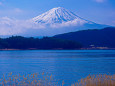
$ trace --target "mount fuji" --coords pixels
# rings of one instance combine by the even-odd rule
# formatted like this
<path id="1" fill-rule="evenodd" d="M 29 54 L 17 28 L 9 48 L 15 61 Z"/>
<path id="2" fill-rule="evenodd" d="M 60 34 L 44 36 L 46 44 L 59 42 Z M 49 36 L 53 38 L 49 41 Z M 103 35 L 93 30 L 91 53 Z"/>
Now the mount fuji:
<path id="1" fill-rule="evenodd" d="M 81 30 L 92 29 L 99 29 L 103 28 L 108 27 L 108 25 L 98 24 L 94 22 L 87 20 L 81 17 L 80 17 L 74 13 L 62 7 L 56 7 L 58 8 L 54 8 L 38 16 L 31 19 L 32 22 L 36 24 L 38 24 L 45 27 L 44 29 L 40 29 L 38 32 L 37 30 L 33 32 L 37 35 L 38 33 L 38 35 L 51 36 L 58 34 L 60 34 L 64 33 L 77 31 Z M 31 30 L 32 31 L 31 29 L 29 34 L 31 34 Z"/>
<path id="2" fill-rule="evenodd" d="M 99 29 L 103 28 L 108 27 L 108 25 L 98 24 L 96 23 L 85 19 L 66 9 L 62 7 L 56 7 L 58 8 L 54 8 L 36 17 L 26 20 L 16 20 L 5 17 L 6 18 L 0 18 L 0 28 L 1 26 L 0 31 L 1 29 L 0 35 L 13 35 L 30 36 L 34 36 L 32 37 L 39 36 L 53 36 L 59 34 L 70 32 L 73 32 L 81 30 L 94 29 Z"/>
<path id="3" fill-rule="evenodd" d="M 94 28 L 91 27 L 92 29 L 99 27 L 100 29 L 101 27 L 100 26 L 104 27 L 107 25 L 102 25 L 94 23 L 95 22 L 90 21 L 80 17 L 74 13 L 62 7 L 56 7 L 58 8 L 54 8 L 38 16 L 33 18 L 32 20 L 37 23 L 41 24 L 52 25 L 57 25 L 61 24 L 61 26 L 69 26 L 69 25 L 73 26 L 71 25 L 76 26 L 81 26 L 86 25 L 84 26 L 91 26 L 89 25 L 93 26 L 94 24 Z M 86 29 L 90 29 L 90 27 L 89 28 L 84 28 Z M 98 26 L 96 27 L 96 24 Z"/>
<path id="4" fill-rule="evenodd" d="M 49 11 L 44 13 L 41 15 L 34 18 L 33 19 L 34 21 L 38 23 L 51 24 L 59 23 L 63 23 L 76 20 L 76 22 L 87 23 L 85 22 L 90 23 L 94 23 L 90 21 L 88 21 L 86 20 L 81 18 L 75 14 L 68 10 L 62 7 L 56 7 L 58 8 L 54 8 L 50 10 Z"/>

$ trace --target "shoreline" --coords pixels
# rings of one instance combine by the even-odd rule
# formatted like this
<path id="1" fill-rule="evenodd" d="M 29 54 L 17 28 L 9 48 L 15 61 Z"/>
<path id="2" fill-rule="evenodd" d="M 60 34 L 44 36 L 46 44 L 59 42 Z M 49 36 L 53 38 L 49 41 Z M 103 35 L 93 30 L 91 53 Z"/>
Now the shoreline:
<path id="1" fill-rule="evenodd" d="M 115 48 L 102 49 L 94 48 L 96 49 L 92 48 L 82 48 L 80 49 L 0 49 L 0 51 L 12 51 L 17 50 L 15 51 L 26 50 L 115 50 Z"/>

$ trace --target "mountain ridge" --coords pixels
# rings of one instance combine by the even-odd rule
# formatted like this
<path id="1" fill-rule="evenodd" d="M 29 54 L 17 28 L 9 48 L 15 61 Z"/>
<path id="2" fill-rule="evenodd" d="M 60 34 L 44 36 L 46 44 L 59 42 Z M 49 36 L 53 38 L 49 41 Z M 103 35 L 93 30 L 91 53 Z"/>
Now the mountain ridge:
<path id="1" fill-rule="evenodd" d="M 114 40 L 115 34 L 115 27 L 106 27 L 108 28 L 100 29 L 95 29 L 91 30 L 93 29 L 79 31 L 62 34 L 56 35 L 53 37 L 64 39 L 75 41 L 79 42 L 83 45 L 85 46 L 83 47 L 90 47 L 90 45 L 93 45 L 97 47 L 104 47 L 115 48 L 115 38 Z"/>

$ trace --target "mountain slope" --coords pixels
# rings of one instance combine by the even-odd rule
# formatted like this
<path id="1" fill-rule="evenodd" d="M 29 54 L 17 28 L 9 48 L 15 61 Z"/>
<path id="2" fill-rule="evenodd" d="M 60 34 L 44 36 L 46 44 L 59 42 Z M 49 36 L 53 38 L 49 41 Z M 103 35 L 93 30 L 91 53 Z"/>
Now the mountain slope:
<path id="1" fill-rule="evenodd" d="M 80 17 L 74 13 L 62 7 L 56 7 L 58 8 L 54 8 L 38 16 L 33 18 L 32 20 L 34 23 L 46 26 L 48 32 L 46 33 L 50 33 L 51 28 L 53 28 L 56 30 L 52 32 L 55 34 L 53 35 L 60 34 L 70 32 L 81 30 L 92 29 L 98 28 L 98 29 L 106 27 L 109 27 L 106 25 L 98 24 L 93 22 Z"/>
<path id="2" fill-rule="evenodd" d="M 52 24 L 57 23 L 61 23 L 75 20 L 75 19 L 80 22 L 86 22 L 93 23 L 91 22 L 81 18 L 75 14 L 70 11 L 66 9 L 61 7 L 56 7 L 58 8 L 54 8 L 50 10 L 49 11 L 44 13 L 41 15 L 34 18 L 33 19 L 35 22 L 40 23 Z"/>
<path id="3" fill-rule="evenodd" d="M 115 48 L 115 37 L 114 39 L 115 35 L 115 27 L 107 27 L 109 28 L 105 28 L 100 30 L 97 29 L 93 30 L 86 30 L 74 32 L 62 34 L 54 36 L 54 37 L 64 39 L 72 40 L 77 41 L 84 45 L 84 47 L 89 47 L 90 45 L 94 45 L 98 47 L 106 47 Z"/>

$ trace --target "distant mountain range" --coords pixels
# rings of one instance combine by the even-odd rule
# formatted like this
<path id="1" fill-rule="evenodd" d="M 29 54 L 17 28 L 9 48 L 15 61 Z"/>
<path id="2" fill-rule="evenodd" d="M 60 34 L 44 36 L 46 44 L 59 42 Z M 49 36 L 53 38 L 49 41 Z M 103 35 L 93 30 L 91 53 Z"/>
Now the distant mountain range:
<path id="1" fill-rule="evenodd" d="M 31 22 L 32 22 L 33 25 L 32 26 L 36 28 L 34 29 L 32 29 L 32 27 L 28 30 L 21 34 L 23 35 L 30 36 L 30 35 L 33 36 L 53 36 L 59 34 L 70 32 L 76 31 L 89 29 L 93 29 L 97 28 L 100 29 L 106 27 L 108 27 L 108 25 L 98 24 L 93 22 L 80 17 L 74 13 L 62 7 L 56 7 L 58 8 L 54 8 L 40 15 L 29 20 Z"/>
<path id="2" fill-rule="evenodd" d="M 97 29 L 91 30 L 92 29 L 88 30 L 85 30 L 74 32 L 67 33 L 58 35 L 56 35 L 53 37 L 64 39 L 76 41 L 80 43 L 85 47 L 89 47 L 93 46 L 100 47 L 104 47 L 115 48 L 115 27 L 106 27 L 108 28 L 100 29 L 101 30 Z"/>

